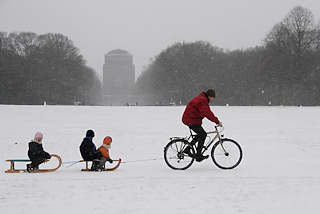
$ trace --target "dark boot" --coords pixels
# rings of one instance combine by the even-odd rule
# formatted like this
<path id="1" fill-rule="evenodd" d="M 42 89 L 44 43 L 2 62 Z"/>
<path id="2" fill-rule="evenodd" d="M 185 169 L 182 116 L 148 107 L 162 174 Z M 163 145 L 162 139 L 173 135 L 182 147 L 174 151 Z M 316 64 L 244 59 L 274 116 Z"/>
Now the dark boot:
<path id="1" fill-rule="evenodd" d="M 196 161 L 199 162 L 200 162 L 208 158 L 210 156 L 208 155 L 202 155 L 202 147 L 199 148 L 199 145 L 197 149 L 197 154 L 195 156 Z"/>
<path id="2" fill-rule="evenodd" d="M 26 166 L 27 170 L 26 168 L 27 172 L 31 173 L 29 172 L 32 172 L 33 168 L 32 169 L 31 164 L 27 164 Z"/>
<path id="3" fill-rule="evenodd" d="M 200 162 L 208 158 L 210 156 L 208 155 L 204 155 L 200 154 L 200 155 L 197 154 L 195 158 L 197 162 Z"/>
<path id="4" fill-rule="evenodd" d="M 210 156 L 208 155 L 202 155 L 203 146 L 203 142 L 198 142 L 197 150 L 197 154 L 195 156 L 196 161 L 199 162 L 200 162 L 208 158 Z"/>

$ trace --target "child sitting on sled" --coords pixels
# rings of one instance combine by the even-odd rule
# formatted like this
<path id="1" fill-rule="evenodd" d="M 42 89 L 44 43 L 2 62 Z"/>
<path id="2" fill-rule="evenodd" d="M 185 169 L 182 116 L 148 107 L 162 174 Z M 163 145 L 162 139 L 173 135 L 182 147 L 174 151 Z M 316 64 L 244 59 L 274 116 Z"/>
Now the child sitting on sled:
<path id="1" fill-rule="evenodd" d="M 112 141 L 111 137 L 107 137 L 105 138 L 102 146 L 100 146 L 98 150 L 97 150 L 95 145 L 92 140 L 94 136 L 94 132 L 93 130 L 89 130 L 86 132 L 86 136 L 83 140 L 80 146 L 80 150 L 83 160 L 88 161 L 93 161 L 91 169 L 93 171 L 99 171 L 103 170 L 106 161 L 108 161 L 112 164 L 112 160 L 109 155 L 109 149 Z"/>
<path id="2" fill-rule="evenodd" d="M 106 162 L 107 160 L 110 164 L 111 163 L 114 161 L 110 158 L 109 151 L 110 147 L 111 149 L 112 138 L 109 136 L 108 136 L 104 138 L 103 143 L 98 149 L 97 151 L 99 152 L 98 159 L 93 160 L 93 163 L 91 169 L 93 171 L 103 171 Z"/>
<path id="3" fill-rule="evenodd" d="M 37 132 L 34 137 L 34 139 L 30 142 L 29 143 L 28 157 L 30 158 L 31 162 L 30 164 L 27 164 L 27 172 L 30 172 L 34 170 L 38 170 L 40 164 L 44 162 L 45 162 L 46 159 L 50 159 L 51 157 L 51 155 L 49 153 L 45 152 L 42 145 L 43 135 L 41 132 Z"/>

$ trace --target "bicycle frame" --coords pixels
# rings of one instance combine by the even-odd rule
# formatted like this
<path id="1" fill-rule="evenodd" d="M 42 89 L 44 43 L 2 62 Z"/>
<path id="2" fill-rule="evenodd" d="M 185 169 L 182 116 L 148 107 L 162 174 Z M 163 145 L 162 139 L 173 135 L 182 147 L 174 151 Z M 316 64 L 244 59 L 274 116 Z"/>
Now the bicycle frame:
<path id="1" fill-rule="evenodd" d="M 207 132 L 207 135 L 214 134 L 216 134 L 212 140 L 209 140 L 209 142 L 203 146 L 203 149 L 201 153 L 203 155 L 214 142 L 217 139 L 219 139 L 219 142 L 223 142 L 222 141 L 221 139 L 225 136 L 223 134 L 219 134 L 223 131 L 219 131 L 217 128 L 217 126 L 215 126 L 215 131 Z M 187 138 L 188 142 L 191 137 L 192 139 L 197 135 L 193 135 L 191 131 L 190 129 L 190 131 L 191 135 Z M 223 146 L 222 143 L 220 143 L 224 151 L 225 153 L 226 151 Z"/>

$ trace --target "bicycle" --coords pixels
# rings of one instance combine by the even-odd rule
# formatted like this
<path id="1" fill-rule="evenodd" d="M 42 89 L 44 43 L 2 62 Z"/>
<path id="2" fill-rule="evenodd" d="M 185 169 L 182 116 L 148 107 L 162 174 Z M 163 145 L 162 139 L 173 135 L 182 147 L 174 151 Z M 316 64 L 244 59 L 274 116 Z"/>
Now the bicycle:
<path id="1" fill-rule="evenodd" d="M 236 141 L 231 139 L 225 138 L 222 132 L 224 128 L 218 131 L 218 126 L 215 126 L 215 131 L 207 132 L 207 139 L 209 136 L 209 141 L 203 146 L 202 155 L 207 151 L 212 144 L 213 144 L 211 151 L 211 157 L 215 165 L 222 169 L 232 169 L 238 166 L 242 159 L 242 150 L 240 145 Z M 170 142 L 165 146 L 164 151 L 164 158 L 167 165 L 171 168 L 177 170 L 184 170 L 190 167 L 193 163 L 195 159 L 196 144 L 192 141 L 196 135 L 194 135 L 190 129 L 190 137 L 173 137 L 169 138 Z M 189 146 L 192 155 L 191 156 L 185 153 L 184 154 L 185 149 Z M 214 138 L 211 141 L 210 134 L 216 134 Z M 217 138 L 219 140 L 214 143 Z"/>

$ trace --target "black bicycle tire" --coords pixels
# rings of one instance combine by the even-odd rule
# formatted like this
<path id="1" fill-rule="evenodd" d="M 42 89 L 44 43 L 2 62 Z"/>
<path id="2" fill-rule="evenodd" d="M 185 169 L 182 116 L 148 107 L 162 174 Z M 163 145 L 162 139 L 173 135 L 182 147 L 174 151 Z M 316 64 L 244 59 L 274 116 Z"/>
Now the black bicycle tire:
<path id="1" fill-rule="evenodd" d="M 226 138 L 222 139 L 221 140 L 224 141 L 229 141 L 235 144 L 238 148 L 240 152 L 240 156 L 237 162 L 233 166 L 229 167 L 225 167 L 217 163 L 217 162 L 214 157 L 214 151 L 218 144 L 220 144 L 220 140 L 218 141 L 213 145 L 211 152 L 211 156 L 213 161 L 216 166 L 222 169 L 233 169 L 239 165 L 243 157 L 243 154 L 242 149 L 239 143 L 238 143 L 234 140 Z"/>
<path id="2" fill-rule="evenodd" d="M 187 140 L 183 139 L 175 139 L 171 141 L 165 146 L 164 153 L 164 158 L 166 163 L 171 169 L 178 170 L 185 170 L 189 168 L 193 163 L 195 159 L 192 156 L 192 159 L 190 163 L 185 167 L 181 168 L 177 168 L 171 165 L 168 160 L 166 156 L 166 153 L 171 144 L 176 143 L 174 142 L 179 142 L 179 141 L 183 142 L 191 147 L 192 152 L 194 155 L 195 151 L 194 148 L 192 146 Z"/>

